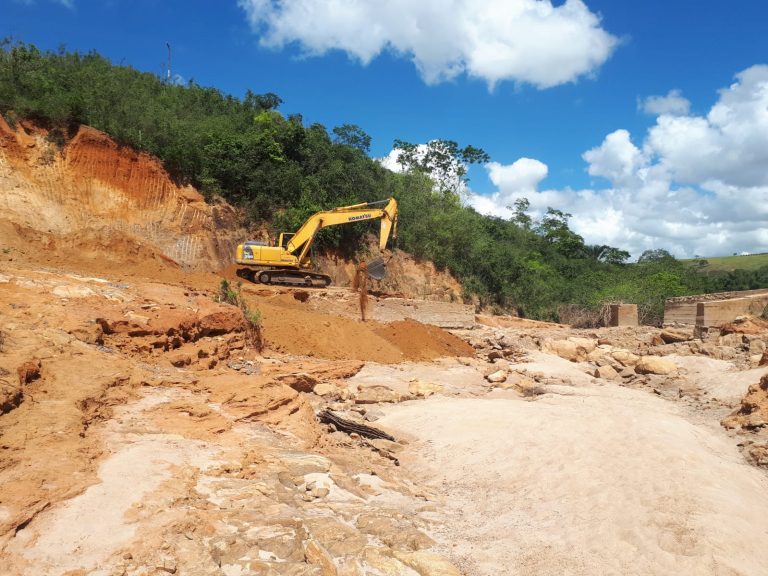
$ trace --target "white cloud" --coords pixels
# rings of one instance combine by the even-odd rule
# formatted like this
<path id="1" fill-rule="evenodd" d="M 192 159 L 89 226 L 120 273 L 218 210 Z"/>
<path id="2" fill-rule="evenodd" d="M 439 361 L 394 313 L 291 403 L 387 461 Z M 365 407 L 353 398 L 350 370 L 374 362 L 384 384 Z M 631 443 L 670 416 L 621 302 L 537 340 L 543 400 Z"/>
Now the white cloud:
<path id="1" fill-rule="evenodd" d="M 588 174 L 607 178 L 609 187 L 580 190 L 538 190 L 547 172 L 546 166 L 536 160 L 522 159 L 508 166 L 493 162 L 486 166 L 489 177 L 498 189 L 493 195 L 471 195 L 469 202 L 480 212 L 508 217 L 507 207 L 523 195 L 529 199 L 533 216 L 541 217 L 548 205 L 572 214 L 571 227 L 591 244 L 608 244 L 629 250 L 635 257 L 648 248 L 665 248 L 679 256 L 716 255 L 746 252 L 768 252 L 768 79 L 768 66 L 754 66 L 736 76 L 736 82 L 720 92 L 719 99 L 706 116 L 662 114 L 647 134 L 642 145 L 636 145 L 627 130 L 618 130 L 608 135 L 600 145 L 584 153 Z"/>
<path id="2" fill-rule="evenodd" d="M 278 49 L 295 42 L 306 55 L 317 56 L 332 50 L 342 50 L 365 65 L 386 50 L 411 59 L 426 82 L 431 84 L 453 79 L 463 74 L 482 79 L 491 86 L 506 80 L 546 88 L 570 82 L 593 73 L 610 57 L 619 40 L 602 28 L 599 16 L 589 10 L 582 0 L 567 0 L 557 7 L 549 0 L 373 0 L 237 0 L 263 45 Z"/>
<path id="3" fill-rule="evenodd" d="M 675 89 L 670 91 L 666 96 L 652 96 L 648 97 L 639 103 L 639 108 L 643 111 L 648 114 L 657 116 L 662 115 L 685 115 L 689 114 L 690 108 L 690 101 L 683 97 L 680 90 Z"/>

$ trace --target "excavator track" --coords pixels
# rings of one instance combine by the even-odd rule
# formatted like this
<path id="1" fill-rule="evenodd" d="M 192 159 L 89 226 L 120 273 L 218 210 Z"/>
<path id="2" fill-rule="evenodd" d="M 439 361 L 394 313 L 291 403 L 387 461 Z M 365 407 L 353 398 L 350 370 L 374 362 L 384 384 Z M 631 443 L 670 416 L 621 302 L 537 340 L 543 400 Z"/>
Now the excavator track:
<path id="1" fill-rule="evenodd" d="M 273 269 L 257 270 L 246 268 L 241 268 L 236 271 L 238 276 L 253 283 L 293 286 L 300 286 L 310 288 L 323 288 L 329 286 L 332 281 L 330 276 L 314 272 L 295 270 Z"/>

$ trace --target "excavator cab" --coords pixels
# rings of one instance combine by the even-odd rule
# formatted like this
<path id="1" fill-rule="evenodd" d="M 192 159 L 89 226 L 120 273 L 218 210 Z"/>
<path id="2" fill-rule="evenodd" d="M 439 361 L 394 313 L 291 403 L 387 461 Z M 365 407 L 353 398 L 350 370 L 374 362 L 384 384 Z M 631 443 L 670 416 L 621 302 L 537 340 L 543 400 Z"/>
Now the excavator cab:
<path id="1" fill-rule="evenodd" d="M 279 248 L 287 249 L 287 245 L 290 240 L 296 233 L 280 233 L 277 242 L 276 247 L 281 247 Z"/>

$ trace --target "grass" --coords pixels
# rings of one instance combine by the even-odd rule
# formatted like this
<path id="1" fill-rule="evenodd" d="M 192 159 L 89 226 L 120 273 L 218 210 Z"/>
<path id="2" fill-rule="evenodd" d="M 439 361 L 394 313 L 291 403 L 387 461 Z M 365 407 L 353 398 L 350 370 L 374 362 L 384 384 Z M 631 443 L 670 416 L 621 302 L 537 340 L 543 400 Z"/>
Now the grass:
<path id="1" fill-rule="evenodd" d="M 250 308 L 242 294 L 241 289 L 241 283 L 233 285 L 225 279 L 222 279 L 219 286 L 219 293 L 216 301 L 227 303 L 239 307 L 247 323 L 247 341 L 252 345 L 260 352 L 264 345 L 263 328 L 261 324 L 261 315 L 259 310 L 254 308 Z"/>
<path id="2" fill-rule="evenodd" d="M 721 257 L 699 258 L 692 259 L 684 261 L 690 263 L 701 272 L 730 272 L 738 269 L 747 270 L 755 270 L 764 266 L 768 266 L 768 253 L 761 253 L 763 254 L 741 255 Z M 702 265 L 703 262 L 707 263 Z"/>

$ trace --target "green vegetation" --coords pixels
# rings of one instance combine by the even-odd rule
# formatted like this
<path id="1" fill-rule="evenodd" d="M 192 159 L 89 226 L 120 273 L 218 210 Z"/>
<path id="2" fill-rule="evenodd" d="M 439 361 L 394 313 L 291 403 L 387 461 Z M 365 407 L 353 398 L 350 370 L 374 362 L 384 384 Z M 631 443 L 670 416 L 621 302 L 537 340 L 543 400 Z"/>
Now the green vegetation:
<path id="1" fill-rule="evenodd" d="M 707 274 L 714 273 L 731 272 L 737 270 L 745 270 L 749 271 L 754 270 L 768 266 L 768 252 L 763 254 L 743 255 L 737 255 L 722 257 L 695 258 L 691 260 L 683 260 L 694 266 L 702 272 Z"/>
<path id="2" fill-rule="evenodd" d="M 165 83 L 157 76 L 114 64 L 96 53 L 42 52 L 30 44 L 0 42 L 0 111 L 9 123 L 28 118 L 49 128 L 51 140 L 61 145 L 84 123 L 108 133 L 119 142 L 158 156 L 174 179 L 197 186 L 211 202 L 221 197 L 243 209 L 249 223 L 268 221 L 276 230 L 295 230 L 311 214 L 321 209 L 396 196 L 400 206 L 400 248 L 449 270 L 462 282 L 466 297 L 495 310 L 516 309 L 527 317 L 568 321 L 566 303 L 591 312 L 596 319 L 604 302 L 638 302 L 646 321 L 659 322 L 664 297 L 721 289 L 726 279 L 697 273 L 695 268 L 660 250 L 647 252 L 637 264 L 627 264 L 629 253 L 611 246 L 590 246 L 569 228 L 569 214 L 553 207 L 539 221 L 531 217 L 527 200 L 516 202 L 511 220 L 483 216 L 461 204 L 462 183 L 466 182 L 466 165 L 488 161 L 485 151 L 448 140 L 433 140 L 425 150 L 397 139 L 403 173 L 396 175 L 368 156 L 371 139 L 359 126 L 347 124 L 328 130 L 320 124 L 305 125 L 300 114 L 284 116 L 278 109 L 283 101 L 276 95 L 247 93 L 242 100 L 190 82 L 184 86 Z M 318 249 L 358 247 L 368 225 L 360 224 L 323 230 L 317 243 Z M 235 300 L 240 307 L 243 301 L 237 291 Z M 750 276 L 748 283 L 764 281 Z"/>
<path id="3" fill-rule="evenodd" d="M 230 304 L 237 307 L 242 311 L 247 327 L 246 339 L 249 344 L 254 346 L 257 350 L 261 351 L 264 345 L 263 328 L 261 324 L 261 314 L 259 310 L 250 308 L 242 294 L 240 282 L 233 286 L 228 280 L 222 279 L 219 286 L 218 302 Z"/>

